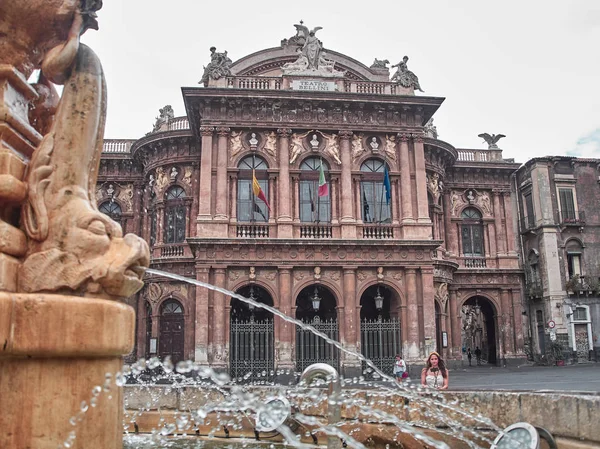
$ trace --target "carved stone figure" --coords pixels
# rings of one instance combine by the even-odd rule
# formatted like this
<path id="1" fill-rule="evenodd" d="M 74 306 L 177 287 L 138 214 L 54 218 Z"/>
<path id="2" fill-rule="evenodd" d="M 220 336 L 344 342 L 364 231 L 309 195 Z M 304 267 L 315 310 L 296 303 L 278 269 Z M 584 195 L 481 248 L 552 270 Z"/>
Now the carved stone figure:
<path id="1" fill-rule="evenodd" d="M 152 132 L 156 132 L 164 129 L 161 129 L 164 124 L 168 124 L 170 120 L 174 119 L 174 113 L 173 109 L 171 105 L 167 105 L 159 109 L 159 115 L 160 116 L 156 117 Z"/>
<path id="2" fill-rule="evenodd" d="M 256 148 L 256 147 L 258 144 L 258 140 L 256 137 L 256 133 L 251 133 L 251 136 L 248 142 L 251 148 Z"/>
<path id="3" fill-rule="evenodd" d="M 317 150 L 320 144 L 320 143 L 316 134 L 313 134 L 311 141 L 309 142 L 313 150 Z"/>
<path id="4" fill-rule="evenodd" d="M 256 278 L 256 272 L 255 267 L 250 267 L 249 270 L 249 279 L 251 280 L 255 280 Z"/>
<path id="5" fill-rule="evenodd" d="M 475 200 L 476 199 L 475 194 L 473 190 L 468 190 L 466 196 L 467 200 L 471 203 L 473 203 Z"/>
<path id="6" fill-rule="evenodd" d="M 386 139 L 385 150 L 387 157 L 394 161 L 396 160 L 396 137 L 393 135 L 386 135 Z"/>
<path id="7" fill-rule="evenodd" d="M 22 220 L 27 234 L 29 247 L 18 278 L 18 289 L 23 292 L 44 292 L 67 291 L 75 295 L 111 299 L 127 298 L 140 289 L 144 272 L 149 263 L 149 252 L 147 244 L 136 236 L 129 234 L 123 237 L 120 225 L 98 211 L 97 206 L 93 200 L 100 158 L 105 109 L 105 89 L 104 78 L 99 60 L 89 48 L 79 44 L 77 35 L 76 52 L 70 56 L 66 47 L 60 48 L 65 59 L 56 54 L 57 64 L 63 64 L 64 77 L 70 72 L 69 81 L 65 85 L 54 123 L 36 150 L 31 160 L 27 177 L 28 197 L 22 211 Z M 52 276 L 40 276 L 40 273 L 52 273 Z"/>
<path id="8" fill-rule="evenodd" d="M 429 189 L 432 194 L 434 200 L 437 205 L 441 192 L 440 193 L 439 183 L 439 174 L 435 172 L 430 175 L 427 176 L 427 181 Z"/>
<path id="9" fill-rule="evenodd" d="M 490 196 L 488 192 L 483 192 L 478 195 L 477 202 L 480 207 L 484 213 L 484 214 L 491 215 L 492 213 Z"/>
<path id="10" fill-rule="evenodd" d="M 413 88 L 422 92 L 424 92 L 421 88 L 417 76 L 407 68 L 408 56 L 404 56 L 402 61 L 395 65 L 391 66 L 393 68 L 398 66 L 398 69 L 391 79 L 392 82 L 395 82 L 400 85 L 407 88 Z"/>
<path id="11" fill-rule="evenodd" d="M 121 189 L 118 197 L 125 207 L 127 212 L 131 212 L 133 209 L 133 200 L 134 194 L 132 185 L 128 184 L 128 185 Z"/>
<path id="12" fill-rule="evenodd" d="M 377 270 L 377 278 L 379 281 L 383 281 L 384 277 L 384 268 L 382 267 L 378 267 Z"/>
<path id="13" fill-rule="evenodd" d="M 226 50 L 222 53 L 216 52 L 216 47 L 210 47 L 211 57 L 211 61 L 204 69 L 202 78 L 199 82 L 199 84 L 203 84 L 206 88 L 209 84 L 210 80 L 217 80 L 225 76 L 230 76 L 231 72 L 230 68 L 232 64 L 232 60 L 228 56 Z"/>
<path id="14" fill-rule="evenodd" d="M 113 186 L 113 184 L 109 184 L 109 185 L 106 191 L 107 195 L 111 198 L 112 198 L 115 192 L 115 190 Z"/>
<path id="15" fill-rule="evenodd" d="M 362 144 L 363 134 L 361 133 L 359 134 L 354 134 L 352 138 L 352 156 L 353 160 L 354 160 L 360 156 L 365 150 Z"/>
<path id="16" fill-rule="evenodd" d="M 316 27 L 309 31 L 307 27 L 302 24 L 294 24 L 299 34 L 301 32 L 304 36 L 305 41 L 302 47 L 302 54 L 308 59 L 308 69 L 318 69 L 319 63 L 319 58 L 322 48 L 321 43 L 315 34 L 319 30 L 323 27 Z"/>
<path id="17" fill-rule="evenodd" d="M 156 170 L 156 177 L 155 192 L 158 197 L 169 184 L 169 178 L 165 172 L 163 167 L 157 167 Z"/>
<path id="18" fill-rule="evenodd" d="M 299 155 L 304 151 L 303 140 L 311 131 L 301 134 L 293 133 L 291 137 L 290 158 L 290 164 L 294 163 Z"/>
<path id="19" fill-rule="evenodd" d="M 432 116 L 429 120 L 425 125 L 425 134 L 429 137 L 436 139 L 438 138 L 438 134 L 436 126 L 433 123 L 434 120 Z"/>
<path id="20" fill-rule="evenodd" d="M 315 267 L 314 269 L 314 273 L 313 277 L 315 281 L 320 280 L 321 276 L 321 268 L 319 267 Z"/>
<path id="21" fill-rule="evenodd" d="M 435 298 L 440 302 L 442 312 L 445 310 L 446 304 L 449 298 L 448 289 L 448 284 L 446 283 L 441 283 L 438 287 L 438 288 L 435 294 Z"/>
<path id="22" fill-rule="evenodd" d="M 379 144 L 376 137 L 372 137 L 370 143 L 369 141 L 369 146 L 370 146 L 373 152 L 378 152 Z"/>
<path id="23" fill-rule="evenodd" d="M 152 188 L 155 182 L 155 179 L 153 174 L 150 174 L 149 177 L 148 182 L 148 186 Z"/>
<path id="24" fill-rule="evenodd" d="M 271 131 L 267 136 L 266 142 L 264 146 L 264 151 L 265 151 L 274 158 L 276 158 L 277 152 L 277 134 L 273 131 Z"/>
<path id="25" fill-rule="evenodd" d="M 451 211 L 453 216 L 455 216 L 457 212 L 457 210 L 463 203 L 463 201 L 459 193 L 455 191 L 452 191 L 451 196 Z"/>
<path id="26" fill-rule="evenodd" d="M 338 135 L 333 133 L 332 134 L 328 134 L 320 133 L 325 138 L 326 142 L 324 152 L 330 155 L 335 161 L 339 165 L 341 165 L 340 152 L 339 146 Z"/>
<path id="27" fill-rule="evenodd" d="M 172 167 L 169 175 L 172 182 L 175 181 L 179 173 L 176 167 Z"/>
<path id="28" fill-rule="evenodd" d="M 192 167 L 188 166 L 187 165 L 184 169 L 184 175 L 182 179 L 182 181 L 186 184 L 191 186 L 192 176 Z"/>
<path id="29" fill-rule="evenodd" d="M 230 159 L 233 160 L 236 156 L 243 148 L 242 139 L 241 141 L 242 135 L 242 131 L 231 131 L 230 140 Z"/>
<path id="30" fill-rule="evenodd" d="M 382 60 L 375 58 L 373 64 L 369 67 L 372 69 L 388 69 L 387 65 L 389 64 L 389 60 L 386 59 Z"/>
<path id="31" fill-rule="evenodd" d="M 498 147 L 497 142 L 502 138 L 506 137 L 505 135 L 501 134 L 493 134 L 483 133 L 478 135 L 478 137 L 480 137 L 484 139 L 484 140 L 488 145 L 488 149 L 498 149 Z"/>
<path id="32" fill-rule="evenodd" d="M 298 50 L 298 57 L 296 61 L 291 62 L 287 63 L 282 66 L 282 70 L 284 74 L 291 74 L 297 72 L 302 72 L 308 69 L 309 65 L 309 62 L 306 56 L 302 54 L 301 50 Z"/>

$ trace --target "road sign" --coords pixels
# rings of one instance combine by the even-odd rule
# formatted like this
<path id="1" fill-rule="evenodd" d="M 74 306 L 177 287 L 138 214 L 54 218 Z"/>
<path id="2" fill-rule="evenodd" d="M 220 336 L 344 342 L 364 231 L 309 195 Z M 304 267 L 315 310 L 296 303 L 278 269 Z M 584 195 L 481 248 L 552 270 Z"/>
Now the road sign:
<path id="1" fill-rule="evenodd" d="M 550 332 L 550 340 L 554 342 L 555 340 L 556 342 L 556 332 L 553 328 Z"/>
<path id="2" fill-rule="evenodd" d="M 555 325 L 555 321 L 551 320 L 549 320 L 547 324 L 547 326 L 551 329 L 553 329 L 554 328 L 556 324 Z"/>

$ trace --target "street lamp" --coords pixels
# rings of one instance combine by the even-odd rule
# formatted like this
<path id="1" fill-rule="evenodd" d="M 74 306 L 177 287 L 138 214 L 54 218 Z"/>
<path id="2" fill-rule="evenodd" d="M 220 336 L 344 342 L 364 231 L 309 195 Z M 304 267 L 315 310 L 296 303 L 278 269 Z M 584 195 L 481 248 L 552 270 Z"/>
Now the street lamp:
<path id="1" fill-rule="evenodd" d="M 250 286 L 249 297 L 250 300 L 255 301 L 257 300 L 257 298 L 254 293 L 254 290 L 253 286 Z M 250 312 L 253 313 L 255 309 L 255 305 L 252 303 L 247 303 L 247 306 Z"/>
<path id="2" fill-rule="evenodd" d="M 374 298 L 376 308 L 379 314 L 381 312 L 383 308 L 383 301 L 384 299 L 380 292 L 380 288 L 378 286 L 376 295 Z"/>
<path id="3" fill-rule="evenodd" d="M 314 311 L 317 312 L 319 311 L 320 307 L 321 299 L 318 294 L 318 290 L 316 286 L 315 286 L 313 295 L 311 298 L 312 306 Z"/>
<path id="4" fill-rule="evenodd" d="M 481 312 L 481 307 L 478 303 L 478 299 L 476 299 L 474 309 L 477 316 L 479 316 Z"/>

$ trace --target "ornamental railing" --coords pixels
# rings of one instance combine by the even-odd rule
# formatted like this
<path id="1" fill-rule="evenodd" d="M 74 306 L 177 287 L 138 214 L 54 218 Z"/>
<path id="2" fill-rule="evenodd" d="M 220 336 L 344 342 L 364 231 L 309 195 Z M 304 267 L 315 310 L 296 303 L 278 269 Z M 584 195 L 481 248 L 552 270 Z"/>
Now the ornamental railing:
<path id="1" fill-rule="evenodd" d="M 105 139 L 103 143 L 103 153 L 130 153 L 131 145 L 137 140 L 129 139 Z"/>
<path id="2" fill-rule="evenodd" d="M 463 260 L 464 265 L 462 265 L 466 268 L 470 268 L 474 269 L 485 268 L 487 267 L 487 265 L 485 257 L 465 257 Z"/>
<path id="3" fill-rule="evenodd" d="M 332 225 L 300 225 L 300 238 L 332 238 Z"/>
<path id="4" fill-rule="evenodd" d="M 236 227 L 236 236 L 243 238 L 269 238 L 269 224 L 238 224 Z"/>
<path id="5" fill-rule="evenodd" d="M 365 224 L 363 227 L 363 238 L 368 239 L 393 239 L 393 227 L 389 225 L 374 225 Z"/>
<path id="6" fill-rule="evenodd" d="M 471 162 L 482 162 L 503 161 L 501 149 L 483 150 L 457 149 L 458 155 L 458 161 Z"/>

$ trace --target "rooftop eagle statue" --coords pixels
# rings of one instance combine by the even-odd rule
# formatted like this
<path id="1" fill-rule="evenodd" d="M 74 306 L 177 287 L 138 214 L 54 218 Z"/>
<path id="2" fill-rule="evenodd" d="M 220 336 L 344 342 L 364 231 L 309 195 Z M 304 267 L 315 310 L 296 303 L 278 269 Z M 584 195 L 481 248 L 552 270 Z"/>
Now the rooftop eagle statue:
<path id="1" fill-rule="evenodd" d="M 482 133 L 477 136 L 483 138 L 486 143 L 488 143 L 488 149 L 498 149 L 498 147 L 497 143 L 501 138 L 506 137 L 505 135 L 501 134 L 494 134 Z"/>

